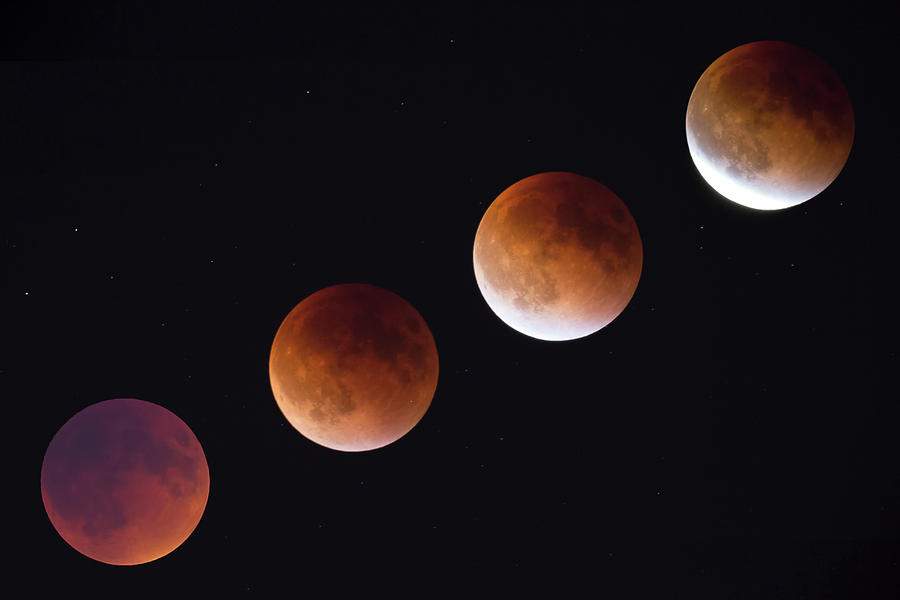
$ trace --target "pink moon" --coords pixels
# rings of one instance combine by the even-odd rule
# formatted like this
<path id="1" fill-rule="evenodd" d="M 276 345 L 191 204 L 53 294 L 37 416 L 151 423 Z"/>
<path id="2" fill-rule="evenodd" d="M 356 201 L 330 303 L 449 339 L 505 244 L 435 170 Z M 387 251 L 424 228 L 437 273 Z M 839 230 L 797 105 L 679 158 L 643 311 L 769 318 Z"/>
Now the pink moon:
<path id="1" fill-rule="evenodd" d="M 136 399 L 111 399 L 88 406 L 69 419 L 53 437 L 45 454 L 41 471 L 41 493 L 47 514 L 53 526 L 63 539 L 80 553 L 95 560 L 114 565 L 135 565 L 159 559 L 179 547 L 194 531 L 205 511 L 209 490 L 209 473 L 206 458 L 199 442 L 191 430 L 179 417 L 159 405 Z"/>

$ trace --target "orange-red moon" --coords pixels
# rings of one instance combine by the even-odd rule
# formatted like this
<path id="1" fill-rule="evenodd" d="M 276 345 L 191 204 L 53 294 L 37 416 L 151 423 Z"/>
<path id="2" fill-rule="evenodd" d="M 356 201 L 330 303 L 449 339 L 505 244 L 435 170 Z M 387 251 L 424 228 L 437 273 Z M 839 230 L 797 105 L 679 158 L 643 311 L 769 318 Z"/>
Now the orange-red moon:
<path id="1" fill-rule="evenodd" d="M 500 319 L 515 330 L 537 339 L 558 341 L 584 337 L 606 326 L 622 312 L 635 292 L 642 269 L 642 244 L 636 223 L 625 204 L 609 188 L 590 178 L 568 172 L 550 172 L 530 176 L 510 186 L 495 199 L 482 218 L 475 237 L 473 258 L 476 281 L 487 304 Z"/>
<path id="2" fill-rule="evenodd" d="M 270 383 L 278 406 L 291 425 L 307 438 L 323 446 L 340 451 L 364 451 L 379 448 L 398 440 L 416 425 L 430 406 L 438 381 L 438 354 L 432 334 L 422 316 L 400 296 L 381 288 L 364 284 L 341 284 L 320 290 L 301 301 L 285 318 L 277 331 L 271 350 L 269 364 Z"/>
<path id="3" fill-rule="evenodd" d="M 201 445 L 191 430 L 179 417 L 159 405 L 135 399 L 111 399 L 91 405 L 72 416 L 53 437 L 45 454 L 41 472 L 41 492 L 46 511 L 53 526 L 66 542 L 82 554 L 98 561 L 115 565 L 135 565 L 155 560 L 172 552 L 188 538 L 199 522 L 206 506 L 209 490 L 209 470 Z"/>
<path id="4" fill-rule="evenodd" d="M 767 210 L 783 209 L 803 202 L 822 192 L 838 175 L 847 161 L 854 138 L 854 116 L 847 90 L 833 69 L 812 52 L 784 42 L 762 41 L 742 45 L 722 55 L 706 69 L 693 89 L 686 112 L 686 129 L 689 151 L 698 170 L 706 181 L 720 194 L 737 203 L 751 208 Z"/>

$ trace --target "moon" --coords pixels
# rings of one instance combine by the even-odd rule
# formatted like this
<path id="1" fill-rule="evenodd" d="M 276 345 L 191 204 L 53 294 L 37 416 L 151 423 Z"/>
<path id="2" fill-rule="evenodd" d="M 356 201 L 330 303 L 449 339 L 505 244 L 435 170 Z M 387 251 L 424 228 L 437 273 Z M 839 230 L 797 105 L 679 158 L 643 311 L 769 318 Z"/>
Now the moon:
<path id="1" fill-rule="evenodd" d="M 179 417 L 159 405 L 135 399 L 111 399 L 88 406 L 69 419 L 52 438 L 43 461 L 41 473 L 41 491 L 44 505 L 52 525 L 65 541 L 80 553 L 100 562 L 116 565 L 135 565 L 152 561 L 171 553 L 188 538 L 199 522 L 206 506 L 209 490 L 209 470 L 201 445 L 191 430 Z"/>
<path id="2" fill-rule="evenodd" d="M 776 210 L 797 205 L 819 194 L 835 180 L 847 161 L 854 138 L 854 115 L 847 90 L 833 69 L 819 57 L 805 49 L 780 41 L 761 41 L 742 45 L 721 56 L 706 69 L 694 87 L 687 107 L 686 128 L 689 151 L 700 174 L 717 192 L 736 203 L 753 209 Z"/>
<path id="3" fill-rule="evenodd" d="M 515 330 L 537 339 L 554 341 L 569 340 L 587 336 L 608 325 L 623 311 L 636 290 L 642 268 L 643 252 L 637 225 L 627 207 L 609 188 L 590 178 L 568 172 L 550 172 L 530 176 L 510 186 L 497 197 L 484 214 L 475 236 L 473 259 L 477 284 L 487 304 L 500 319 Z"/>
<path id="4" fill-rule="evenodd" d="M 436 389 L 438 377 L 438 354 L 432 334 L 422 316 L 400 296 L 379 287 L 363 284 L 341 284 L 319 290 L 303 300 L 291 310 L 279 327 L 272 345 L 269 363 L 270 383 L 278 406 L 290 424 L 306 438 L 330 449 L 351 452 L 372 450 L 393 443 L 410 431 L 428 410 Z"/>

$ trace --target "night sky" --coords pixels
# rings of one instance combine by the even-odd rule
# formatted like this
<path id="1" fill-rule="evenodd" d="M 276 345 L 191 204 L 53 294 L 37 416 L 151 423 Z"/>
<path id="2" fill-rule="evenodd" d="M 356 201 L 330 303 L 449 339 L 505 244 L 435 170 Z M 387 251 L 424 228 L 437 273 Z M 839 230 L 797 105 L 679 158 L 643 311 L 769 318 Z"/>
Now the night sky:
<path id="1" fill-rule="evenodd" d="M 3 333 L 0 375 L 11 447 L 4 490 L 16 508 L 7 514 L 7 547 L 16 553 L 7 585 L 35 597 L 160 597 L 443 597 L 520 597 L 540 591 L 559 598 L 893 598 L 900 590 L 900 419 L 897 302 L 897 4 L 853 2 L 840 11 L 788 9 L 756 2 L 660 12 L 649 6 L 426 3 L 413 7 L 327 3 L 314 8 L 237 1 L 126 9 L 118 4 L 8 2 L 0 28 L 0 155 Z M 504 325 L 483 301 L 472 271 L 472 246 L 479 221 L 493 199 L 517 180 L 544 171 L 570 171 L 599 180 L 624 200 L 639 226 L 645 254 L 641 279 L 631 303 L 611 325 L 588 337 L 563 343 L 534 340 Z M 691 161 L 685 138 L 685 111 L 692 87 L 710 62 L 740 44 L 769 38 L 811 49 L 833 66 L 849 91 L 857 122 L 853 148 L 843 172 L 822 194 L 792 209 L 762 213 L 726 201 L 705 183 Z M 352 281 L 381 286 L 405 298 L 428 322 L 441 357 L 438 387 L 430 408 L 413 431 L 388 447 L 365 453 L 334 452 L 304 439 L 280 414 L 268 382 L 268 354 L 278 325 L 299 301 L 323 287 Z M 40 463 L 54 433 L 78 410 L 120 396 L 166 406 L 189 425 L 206 451 L 211 490 L 205 514 L 191 537 L 170 555 L 141 566 L 115 567 L 90 560 L 67 545 L 49 523 L 40 496 Z"/>

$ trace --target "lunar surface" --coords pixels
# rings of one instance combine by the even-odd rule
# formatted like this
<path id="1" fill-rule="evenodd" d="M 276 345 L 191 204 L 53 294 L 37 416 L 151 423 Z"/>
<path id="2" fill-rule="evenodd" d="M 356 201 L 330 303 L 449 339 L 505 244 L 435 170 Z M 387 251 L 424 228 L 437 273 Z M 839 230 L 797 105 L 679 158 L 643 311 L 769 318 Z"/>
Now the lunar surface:
<path id="1" fill-rule="evenodd" d="M 418 312 L 402 298 L 384 289 L 364 284 L 343 284 L 322 289 L 303 300 L 288 314 L 277 331 L 270 353 L 269 370 L 271 386 L 279 408 L 290 423 L 307 438 L 328 448 L 344 451 L 364 451 L 378 448 L 398 440 L 416 425 L 430 406 L 438 381 L 438 354 L 431 332 Z"/>
<path id="2" fill-rule="evenodd" d="M 833 69 L 810 51 L 782 42 L 764 41 L 742 45 L 721 56 L 706 69 L 693 90 L 687 107 L 686 128 L 689 151 L 699 172 L 716 191 L 738 204 L 757 209 L 774 210 L 797 205 L 819 194 L 838 176 L 848 158 L 854 137 L 854 117 L 848 93 Z"/>
<path id="3" fill-rule="evenodd" d="M 624 203 L 607 187 L 589 178 L 566 172 L 552 172 L 530 176 L 514 184 L 499 195 L 483 216 L 475 237 L 473 259 L 477 284 L 488 305 L 501 320 L 517 331 L 542 340 L 569 340 L 589 335 L 606 326 L 622 312 L 635 292 L 642 268 L 642 244 L 636 223 Z"/>
<path id="4" fill-rule="evenodd" d="M 117 565 L 131 565 L 149 562 L 170 553 L 187 539 L 199 522 L 206 506 L 209 490 L 209 471 L 201 445 L 189 427 L 169 410 L 155 404 L 135 399 L 113 399 L 91 405 L 74 415 L 54 436 L 45 455 L 41 472 L 41 491 L 45 508 L 52 524 L 65 541 L 82 554 L 101 562 Z"/>

